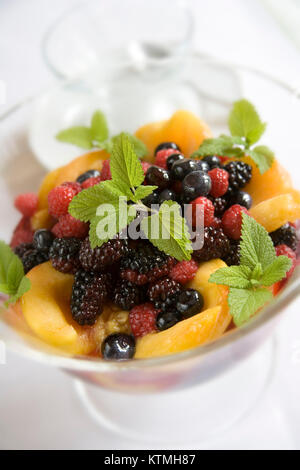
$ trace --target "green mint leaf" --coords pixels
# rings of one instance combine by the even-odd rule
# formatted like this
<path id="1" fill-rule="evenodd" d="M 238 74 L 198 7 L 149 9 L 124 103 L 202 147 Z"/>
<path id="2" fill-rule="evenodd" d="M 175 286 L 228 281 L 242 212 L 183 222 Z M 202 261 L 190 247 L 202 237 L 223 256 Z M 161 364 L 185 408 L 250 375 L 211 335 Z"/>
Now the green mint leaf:
<path id="1" fill-rule="evenodd" d="M 256 314 L 259 309 L 261 308 L 273 298 L 272 293 L 268 290 L 263 288 L 254 290 L 230 288 L 230 291 L 228 297 L 228 303 L 235 325 L 239 327 L 248 322 L 251 317 Z"/>
<path id="2" fill-rule="evenodd" d="M 247 266 L 253 271 L 260 262 L 263 271 L 272 263 L 275 261 L 276 257 L 275 249 L 272 241 L 267 231 L 251 217 L 243 213 L 242 235 L 242 239 L 240 245 L 240 251 L 241 265 Z"/>
<path id="3" fill-rule="evenodd" d="M 279 256 L 266 268 L 260 279 L 260 283 L 264 286 L 270 286 L 279 281 L 283 279 L 292 266 L 292 260 L 285 256 Z"/>
<path id="4" fill-rule="evenodd" d="M 119 197 L 124 195 L 113 181 L 109 180 L 100 183 L 79 193 L 79 194 L 74 197 L 69 206 L 69 213 L 75 218 L 84 222 L 88 222 L 95 217 L 98 207 L 102 204 L 106 204 L 111 202 L 117 204 Z"/>
<path id="5" fill-rule="evenodd" d="M 129 225 L 136 217 L 136 210 L 134 206 L 127 206 L 127 198 L 120 198 L 116 204 L 110 202 L 109 205 L 103 205 L 98 208 L 96 216 L 91 220 L 89 236 L 92 248 L 101 247 L 104 243 L 113 238 Z"/>
<path id="6" fill-rule="evenodd" d="M 128 138 L 132 145 L 133 145 L 135 153 L 138 157 L 142 159 L 148 152 L 147 148 L 143 142 L 139 139 L 133 135 L 128 133 L 124 133 Z M 114 136 L 110 139 L 102 143 L 101 145 L 110 155 L 112 152 L 114 143 L 120 138 L 121 134 L 117 134 L 119 135 Z"/>
<path id="7" fill-rule="evenodd" d="M 210 276 L 209 282 L 221 285 L 224 285 L 241 289 L 248 289 L 251 285 L 250 281 L 251 277 L 251 269 L 246 266 L 232 266 L 230 267 L 220 268 Z"/>
<path id="8" fill-rule="evenodd" d="M 192 247 L 189 233 L 186 221 L 181 215 L 180 205 L 173 201 L 165 201 L 160 207 L 159 212 L 143 219 L 141 223 L 141 227 L 145 234 L 152 244 L 162 251 L 169 255 L 174 257 L 179 261 L 191 259 Z"/>
<path id="9" fill-rule="evenodd" d="M 123 133 L 116 140 L 115 139 L 110 161 L 110 167 L 113 180 L 117 182 L 123 189 L 125 194 L 125 189 L 129 190 L 140 185 L 144 182 L 144 173 L 140 162 L 135 152 L 134 147 L 127 135 Z"/>
<path id="10" fill-rule="evenodd" d="M 91 129 L 87 127 L 83 126 L 75 126 L 60 132 L 56 135 L 56 139 L 62 142 L 72 144 L 81 148 L 90 150 L 94 148 L 93 141 L 93 135 Z"/>
<path id="11" fill-rule="evenodd" d="M 234 153 L 234 156 L 241 153 L 244 154 L 239 148 L 234 148 L 235 145 L 244 145 L 244 141 L 239 137 L 234 137 L 222 135 L 218 138 L 210 139 L 206 139 L 199 148 L 199 149 L 192 154 L 192 158 L 204 157 L 212 155 L 229 156 L 233 156 L 232 153 Z"/>
<path id="12" fill-rule="evenodd" d="M 105 116 L 102 112 L 98 110 L 93 114 L 91 122 L 91 131 L 93 139 L 94 140 L 100 143 L 101 143 L 107 140 L 109 136 L 109 132 L 106 118 Z"/>
<path id="13" fill-rule="evenodd" d="M 256 143 L 262 136 L 266 129 L 266 124 L 262 122 L 254 106 L 247 100 L 243 99 L 235 103 L 229 117 L 229 125 L 230 131 L 233 136 L 245 137 L 249 145 Z"/>
<path id="14" fill-rule="evenodd" d="M 269 170 L 271 167 L 274 161 L 275 157 L 274 152 L 266 146 L 258 146 L 253 149 L 254 150 L 249 150 L 247 153 L 254 162 L 258 168 L 261 174 L 262 174 Z"/>
<path id="15" fill-rule="evenodd" d="M 140 185 L 135 191 L 133 199 L 133 202 L 137 202 L 143 199 L 153 193 L 157 188 L 157 186 L 144 185 Z"/>
<path id="16" fill-rule="evenodd" d="M 18 256 L 14 254 L 10 247 L 4 242 L 0 241 L 0 292 L 10 296 L 7 303 L 14 303 L 31 288 L 30 280 L 25 277 L 24 270 L 22 263 Z"/>

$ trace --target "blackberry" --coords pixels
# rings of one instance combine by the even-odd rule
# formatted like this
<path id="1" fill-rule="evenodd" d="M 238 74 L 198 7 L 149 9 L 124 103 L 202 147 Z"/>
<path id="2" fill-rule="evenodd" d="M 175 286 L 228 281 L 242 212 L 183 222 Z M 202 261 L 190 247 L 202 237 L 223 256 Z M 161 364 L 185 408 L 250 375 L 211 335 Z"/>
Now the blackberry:
<path id="1" fill-rule="evenodd" d="M 25 254 L 28 251 L 34 249 L 33 244 L 29 243 L 21 243 L 20 245 L 16 246 L 13 250 L 16 255 L 21 259 Z"/>
<path id="2" fill-rule="evenodd" d="M 217 218 L 221 218 L 226 210 L 228 205 L 228 201 L 226 197 L 221 197 L 213 198 L 212 196 L 208 196 L 208 197 L 212 202 L 214 206 L 215 210 L 215 215 Z"/>
<path id="3" fill-rule="evenodd" d="M 226 255 L 226 256 L 222 258 L 225 263 L 229 266 L 235 265 L 239 265 L 240 263 L 240 242 L 235 240 L 230 240 L 230 245 L 229 250 Z"/>
<path id="4" fill-rule="evenodd" d="M 134 336 L 123 333 L 116 333 L 110 335 L 106 337 L 102 344 L 101 349 L 103 359 L 108 360 L 127 360 L 133 358 L 135 351 L 135 341 Z"/>
<path id="5" fill-rule="evenodd" d="M 145 299 L 144 293 L 142 289 L 126 280 L 120 280 L 117 284 L 114 290 L 113 295 L 113 302 L 119 307 L 123 310 L 130 310 L 135 306 L 142 303 Z"/>
<path id="6" fill-rule="evenodd" d="M 274 244 L 274 246 L 276 246 L 284 244 L 288 246 L 294 251 L 296 251 L 298 243 L 297 233 L 295 228 L 291 225 L 288 223 L 271 233 L 270 232 L 270 237 L 271 237 Z"/>
<path id="7" fill-rule="evenodd" d="M 94 325 L 97 319 L 101 314 L 103 310 L 103 307 L 108 295 L 108 287 L 110 280 L 110 276 L 106 274 L 88 273 L 81 270 L 76 273 L 72 290 L 71 305 L 71 311 L 73 319 L 80 325 Z"/>
<path id="8" fill-rule="evenodd" d="M 79 254 L 79 259 L 81 264 L 83 268 L 87 271 L 103 272 L 107 267 L 112 265 L 118 261 L 127 253 L 128 247 L 128 241 L 121 239 L 118 237 L 108 241 L 101 246 L 94 249 L 91 248 L 89 237 L 88 237 L 82 242 Z"/>
<path id="9" fill-rule="evenodd" d="M 154 301 L 154 306 L 156 310 L 160 310 L 161 312 L 165 312 L 169 311 L 176 310 L 176 307 L 179 295 L 180 295 L 181 291 L 175 292 L 175 294 L 171 295 L 170 295 L 163 301 L 159 299 Z"/>
<path id="10" fill-rule="evenodd" d="M 126 279 L 131 282 L 138 285 L 144 285 L 157 279 L 166 276 L 175 263 L 175 260 L 159 250 L 148 242 L 144 242 L 137 245 L 136 249 L 129 249 L 128 254 L 121 259 L 120 268 L 120 275 L 122 279 Z"/>
<path id="11" fill-rule="evenodd" d="M 22 261 L 24 269 L 25 274 L 35 267 L 47 261 L 48 259 L 44 254 L 35 249 L 32 249 L 25 252 L 22 257 Z"/>
<path id="12" fill-rule="evenodd" d="M 148 296 L 150 301 L 154 304 L 155 308 L 161 310 L 165 311 L 172 306 L 173 302 L 176 302 L 176 295 L 182 291 L 182 285 L 168 277 L 157 281 L 150 286 L 148 290 Z"/>
<path id="13" fill-rule="evenodd" d="M 76 238 L 56 238 L 51 246 L 49 254 L 52 265 L 56 270 L 65 273 L 70 273 L 75 274 L 80 267 L 79 256 L 79 252 L 81 244 L 80 240 Z"/>
<path id="14" fill-rule="evenodd" d="M 244 162 L 238 161 L 233 161 L 225 165 L 225 169 L 229 174 L 229 186 L 228 190 L 226 194 L 229 196 L 233 196 L 237 191 L 241 189 L 251 180 L 252 176 L 252 167 Z"/>
<path id="15" fill-rule="evenodd" d="M 229 240 L 221 228 L 205 227 L 204 230 L 204 244 L 202 248 L 193 252 L 193 257 L 197 262 L 208 261 L 214 259 L 221 258 L 227 255 L 230 247 L 230 243 Z"/>

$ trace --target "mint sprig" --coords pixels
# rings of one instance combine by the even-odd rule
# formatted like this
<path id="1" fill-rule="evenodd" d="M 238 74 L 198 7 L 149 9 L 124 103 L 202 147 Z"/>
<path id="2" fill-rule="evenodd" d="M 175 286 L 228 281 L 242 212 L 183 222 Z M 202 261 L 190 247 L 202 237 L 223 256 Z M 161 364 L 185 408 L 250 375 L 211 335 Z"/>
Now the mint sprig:
<path id="1" fill-rule="evenodd" d="M 214 155 L 225 156 L 231 158 L 241 158 L 246 156 L 250 157 L 258 168 L 261 174 L 265 173 L 272 165 L 274 160 L 274 154 L 272 150 L 263 145 L 253 147 L 260 139 L 266 130 L 267 124 L 262 121 L 253 104 L 244 99 L 234 103 L 233 108 L 229 116 L 228 124 L 231 136 L 222 135 L 218 138 L 205 140 L 196 152 L 191 157 L 196 158 Z"/>
<path id="2" fill-rule="evenodd" d="M 121 134 L 119 134 L 109 138 L 109 130 L 107 120 L 103 112 L 98 109 L 92 116 L 90 126 L 74 126 L 61 131 L 56 135 L 56 139 L 64 143 L 68 143 L 84 149 L 90 150 L 96 148 L 105 150 L 109 153 L 112 152 L 115 142 L 117 142 Z M 147 153 L 147 149 L 144 143 L 132 134 L 127 133 L 128 138 L 131 142 L 138 157 L 143 158 Z"/>
<path id="3" fill-rule="evenodd" d="M 21 261 L 18 256 L 14 254 L 12 250 L 7 244 L 0 240 L 0 290 L 3 294 L 8 295 L 8 300 L 6 301 L 6 305 L 16 303 L 18 299 L 26 293 L 30 289 L 31 285 L 30 280 L 26 277 L 24 273 L 24 269 Z"/>
<path id="4" fill-rule="evenodd" d="M 209 282 L 221 285 L 225 285 L 229 287 L 228 303 L 231 314 L 236 325 L 240 326 L 247 322 L 256 312 L 272 299 L 272 293 L 266 288 L 283 279 L 291 268 L 292 262 L 288 257 L 284 256 L 277 257 L 273 243 L 267 231 L 251 217 L 243 213 L 242 234 L 240 248 L 240 266 L 234 266 L 222 268 L 217 271 L 210 276 Z"/>
<path id="5" fill-rule="evenodd" d="M 181 260 L 191 258 L 192 247 L 186 221 L 181 215 L 180 206 L 173 201 L 168 201 L 162 204 L 158 210 L 146 207 L 141 201 L 158 187 L 144 185 L 144 174 L 141 163 L 135 151 L 133 143 L 128 134 L 124 133 L 114 139 L 110 161 L 112 180 L 102 182 L 95 186 L 83 191 L 73 198 L 69 206 L 69 213 L 75 218 L 85 222 L 90 222 L 90 231 L 89 236 L 92 248 L 98 247 L 121 232 L 140 214 L 144 215 L 141 222 L 141 227 L 151 243 L 169 255 Z"/>

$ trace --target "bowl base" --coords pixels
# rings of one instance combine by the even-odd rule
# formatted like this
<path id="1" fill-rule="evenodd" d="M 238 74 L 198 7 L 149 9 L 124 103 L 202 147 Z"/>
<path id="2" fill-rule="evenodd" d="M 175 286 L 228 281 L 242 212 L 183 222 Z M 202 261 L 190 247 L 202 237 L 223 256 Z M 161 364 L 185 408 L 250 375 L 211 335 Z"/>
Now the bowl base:
<path id="1" fill-rule="evenodd" d="M 256 352 L 229 371 L 207 383 L 183 391 L 151 395 L 129 395 L 106 390 L 75 380 L 75 389 L 86 410 L 98 425 L 113 433 L 136 442 L 142 442 L 150 448 L 152 444 L 169 444 L 181 446 L 185 444 L 198 443 L 212 439 L 222 434 L 247 415 L 254 407 L 266 390 L 271 381 L 276 364 L 276 338 L 272 338 L 261 346 Z"/>

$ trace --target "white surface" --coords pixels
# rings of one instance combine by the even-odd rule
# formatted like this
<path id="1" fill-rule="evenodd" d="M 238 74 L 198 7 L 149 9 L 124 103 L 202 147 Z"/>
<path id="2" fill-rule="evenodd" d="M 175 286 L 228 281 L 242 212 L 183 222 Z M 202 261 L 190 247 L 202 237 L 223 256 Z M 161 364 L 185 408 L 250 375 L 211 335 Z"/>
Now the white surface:
<path id="1" fill-rule="evenodd" d="M 8 354 L 6 366 L 0 364 L 0 449 L 130 449 L 139 447 L 126 439 L 121 439 L 98 427 L 90 420 L 75 395 L 70 378 L 63 373 Z M 276 23 L 256 0 L 192 0 L 198 26 L 194 46 L 203 52 L 226 59 L 260 67 L 296 84 L 300 82 L 300 63 L 298 50 L 283 34 Z M 278 330 L 279 360 L 272 384 L 267 394 L 250 416 L 239 425 L 214 442 L 197 446 L 197 448 L 228 449 L 300 449 L 300 416 L 299 399 L 300 377 L 300 323 L 298 301 L 286 314 Z M 34 94 L 54 80 L 42 60 L 40 49 L 41 38 L 52 20 L 78 0 L 1 0 L 0 5 L 0 79 L 6 83 L 7 101 L 5 106 L 0 106 L 0 111 L 27 95 Z"/>

